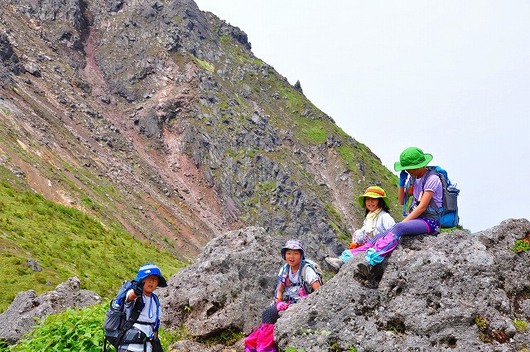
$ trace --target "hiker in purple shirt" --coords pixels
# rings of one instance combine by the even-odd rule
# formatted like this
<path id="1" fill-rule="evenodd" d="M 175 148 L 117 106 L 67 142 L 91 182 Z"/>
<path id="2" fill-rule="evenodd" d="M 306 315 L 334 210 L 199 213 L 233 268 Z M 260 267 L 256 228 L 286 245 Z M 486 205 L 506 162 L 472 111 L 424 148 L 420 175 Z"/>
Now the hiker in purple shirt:
<path id="1" fill-rule="evenodd" d="M 402 236 L 425 234 L 434 234 L 439 232 L 440 226 L 438 209 L 442 206 L 443 188 L 440 178 L 434 173 L 429 172 L 427 165 L 434 157 L 430 154 L 425 153 L 417 147 L 409 147 L 402 152 L 399 161 L 394 164 L 395 171 L 401 171 L 399 183 L 398 196 L 400 204 L 404 204 L 406 192 L 413 195 L 413 199 L 409 212 L 403 220 L 395 225 L 391 229 L 372 238 L 365 245 L 351 250 L 352 255 L 365 252 L 365 262 L 358 264 L 359 274 L 364 277 L 370 277 L 373 267 L 382 262 L 397 246 Z M 408 177 L 412 178 L 410 189 L 405 187 Z"/>

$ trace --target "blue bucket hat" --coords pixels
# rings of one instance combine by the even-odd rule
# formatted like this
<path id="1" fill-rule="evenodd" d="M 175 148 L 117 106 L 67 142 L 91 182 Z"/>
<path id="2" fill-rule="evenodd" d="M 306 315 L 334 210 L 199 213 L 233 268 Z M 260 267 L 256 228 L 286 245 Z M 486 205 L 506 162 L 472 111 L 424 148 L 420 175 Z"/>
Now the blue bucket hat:
<path id="1" fill-rule="evenodd" d="M 142 265 L 139 270 L 135 279 L 134 280 L 139 282 L 147 277 L 152 275 L 156 275 L 159 278 L 158 287 L 167 287 L 167 283 L 166 279 L 162 276 L 160 269 L 155 264 L 151 263 L 147 263 L 147 264 Z"/>
<path id="2" fill-rule="evenodd" d="M 299 250 L 301 253 L 302 259 L 305 259 L 305 255 L 302 241 L 298 240 L 288 240 L 282 248 L 281 251 L 282 260 L 283 258 L 285 261 L 285 254 L 288 249 L 295 250 Z"/>

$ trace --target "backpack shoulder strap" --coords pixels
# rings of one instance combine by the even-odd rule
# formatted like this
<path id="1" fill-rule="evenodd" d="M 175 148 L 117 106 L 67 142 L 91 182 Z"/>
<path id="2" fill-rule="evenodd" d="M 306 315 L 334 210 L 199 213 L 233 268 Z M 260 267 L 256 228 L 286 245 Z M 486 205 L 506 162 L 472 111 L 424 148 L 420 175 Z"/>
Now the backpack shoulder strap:
<path id="1" fill-rule="evenodd" d="M 119 333 L 117 341 L 118 341 L 118 347 L 125 334 L 133 325 L 138 319 L 139 316 L 141 312 L 142 301 L 141 297 L 138 297 L 135 301 L 130 316 L 124 324 Z"/>
<path id="2" fill-rule="evenodd" d="M 424 189 L 425 184 L 429 176 L 433 173 L 437 174 L 436 173 L 434 168 L 430 166 L 427 166 L 427 171 L 423 177 L 422 178 L 421 191 L 425 190 Z"/>
<path id="3" fill-rule="evenodd" d="M 158 297 L 155 293 L 151 293 L 153 296 L 156 304 L 157 310 L 156 312 L 157 316 L 154 328 L 154 331 L 158 331 L 160 324 L 160 319 L 159 315 L 160 307 L 160 302 Z"/>
<path id="4" fill-rule="evenodd" d="M 440 174 L 438 170 L 437 171 L 438 166 L 427 166 L 428 171 L 427 172 L 422 178 L 422 183 L 421 190 L 423 193 L 425 185 L 425 184 L 427 180 L 431 174 L 435 174 L 440 180 L 442 187 L 442 203 L 444 200 L 443 192 L 445 191 L 446 183 L 444 179 Z M 429 207 L 432 209 L 430 210 L 436 214 L 439 214 L 438 207 L 437 207 L 433 197 L 432 197 L 429 203 Z"/>
<path id="5" fill-rule="evenodd" d="M 282 269 L 279 275 L 278 276 L 274 293 L 274 299 L 276 300 L 278 296 L 277 294 L 278 292 L 279 286 L 282 281 L 282 278 L 287 272 L 288 274 L 289 266 L 287 263 L 282 267 Z"/>

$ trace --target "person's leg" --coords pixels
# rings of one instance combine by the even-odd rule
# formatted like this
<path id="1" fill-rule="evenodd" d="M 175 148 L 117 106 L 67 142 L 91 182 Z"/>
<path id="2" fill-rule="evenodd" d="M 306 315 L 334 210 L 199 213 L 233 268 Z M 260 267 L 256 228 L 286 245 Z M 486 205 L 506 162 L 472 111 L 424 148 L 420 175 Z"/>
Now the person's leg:
<path id="1" fill-rule="evenodd" d="M 274 325 L 279 317 L 277 309 L 275 304 L 270 304 L 262 313 L 262 322 L 250 335 L 246 337 L 244 342 L 245 346 L 245 352 L 253 352 L 260 351 L 260 349 L 267 345 L 267 342 L 270 337 L 271 325 L 273 330 Z"/>
<path id="2" fill-rule="evenodd" d="M 420 218 L 398 223 L 385 235 L 377 240 L 373 246 L 366 251 L 365 258 L 368 264 L 373 266 L 382 262 L 386 256 L 392 252 L 397 246 L 401 237 L 404 236 L 424 234 L 430 232 L 430 228 L 428 224 L 425 220 Z"/>
<path id="3" fill-rule="evenodd" d="M 271 304 L 270 306 L 265 309 L 262 313 L 262 323 L 275 324 L 277 320 L 279 317 L 278 311 L 275 304 Z"/>
<path id="4" fill-rule="evenodd" d="M 260 334 L 259 339 L 257 345 L 257 352 L 276 352 L 276 345 L 274 339 L 274 324 L 266 323 L 262 323 L 260 327 Z"/>

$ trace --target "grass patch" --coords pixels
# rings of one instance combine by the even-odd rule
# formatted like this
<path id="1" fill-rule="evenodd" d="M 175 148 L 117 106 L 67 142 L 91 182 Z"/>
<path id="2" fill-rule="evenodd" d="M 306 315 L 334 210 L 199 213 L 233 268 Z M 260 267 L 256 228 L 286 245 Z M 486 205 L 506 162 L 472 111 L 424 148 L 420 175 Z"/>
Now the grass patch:
<path id="1" fill-rule="evenodd" d="M 76 209 L 56 204 L 33 192 L 23 182 L 4 168 L 0 167 L 0 263 L 0 275 L 5 278 L 3 287 L 5 299 L 0 302 L 0 313 L 6 309 L 18 292 L 33 289 L 38 294 L 52 290 L 55 286 L 73 276 L 80 277 L 82 288 L 94 291 L 104 297 L 112 297 L 122 281 L 133 277 L 141 264 L 150 261 L 156 261 L 165 275 L 169 276 L 187 264 L 177 260 L 167 250 L 160 250 L 153 245 L 140 241 L 129 234 L 117 223 L 106 225 Z M 29 263 L 36 263 L 38 267 L 36 271 Z"/>
<path id="2" fill-rule="evenodd" d="M 214 65 L 206 61 L 201 60 L 197 58 L 195 58 L 196 61 L 199 66 L 203 69 L 209 72 L 213 73 L 215 68 L 214 69 Z"/>
<path id="3" fill-rule="evenodd" d="M 527 331 L 529 328 L 529 324 L 527 321 L 519 319 L 515 319 L 513 322 L 514 325 L 517 331 L 522 332 Z"/>

